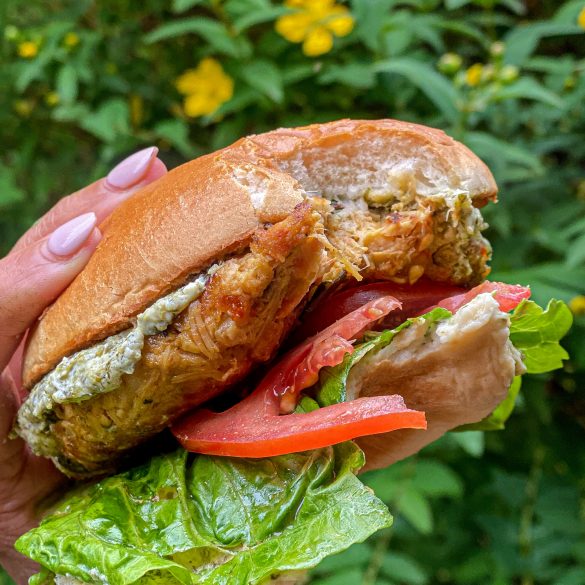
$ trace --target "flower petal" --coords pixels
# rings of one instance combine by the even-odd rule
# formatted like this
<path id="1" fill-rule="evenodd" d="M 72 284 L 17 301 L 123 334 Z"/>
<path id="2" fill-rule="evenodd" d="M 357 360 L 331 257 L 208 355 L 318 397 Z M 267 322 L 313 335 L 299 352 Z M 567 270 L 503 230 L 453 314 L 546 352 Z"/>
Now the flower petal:
<path id="1" fill-rule="evenodd" d="M 308 12 L 298 12 L 300 13 L 291 14 L 280 17 L 276 22 L 275 27 L 276 31 L 288 41 L 294 43 L 299 43 L 303 41 L 307 35 L 310 27 L 313 23 L 313 20 Z"/>
<path id="2" fill-rule="evenodd" d="M 303 44 L 303 52 L 308 56 L 318 56 L 329 52 L 333 46 L 333 36 L 325 27 L 319 26 L 310 31 Z"/>
<path id="3" fill-rule="evenodd" d="M 201 83 L 201 77 L 196 69 L 191 69 L 186 71 L 176 79 L 175 86 L 179 93 L 186 94 L 191 94 L 197 92 L 199 87 Z"/>
<path id="4" fill-rule="evenodd" d="M 354 28 L 355 21 L 349 12 L 341 7 L 337 7 L 343 9 L 335 12 L 338 12 L 327 19 L 326 27 L 336 36 L 341 37 L 348 35 Z"/>
<path id="5" fill-rule="evenodd" d="M 206 94 L 201 93 L 187 96 L 184 101 L 184 109 L 187 116 L 192 117 L 197 117 L 211 114 L 218 108 L 220 104 L 218 100 L 213 98 Z"/>

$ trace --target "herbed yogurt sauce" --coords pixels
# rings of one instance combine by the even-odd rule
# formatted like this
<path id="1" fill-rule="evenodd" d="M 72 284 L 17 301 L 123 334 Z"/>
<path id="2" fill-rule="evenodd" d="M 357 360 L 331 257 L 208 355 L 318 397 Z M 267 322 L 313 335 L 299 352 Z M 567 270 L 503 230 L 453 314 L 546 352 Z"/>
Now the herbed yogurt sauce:
<path id="1" fill-rule="evenodd" d="M 216 264 L 193 281 L 158 300 L 136 317 L 136 323 L 132 328 L 111 336 L 96 344 L 62 359 L 54 369 L 43 377 L 33 388 L 19 411 L 15 428 L 16 433 L 26 440 L 34 453 L 45 456 L 58 456 L 58 448 L 50 429 L 54 405 L 83 401 L 119 388 L 123 374 L 132 374 L 141 356 L 145 338 L 166 330 L 176 316 L 201 295 L 209 277 L 218 269 Z"/>

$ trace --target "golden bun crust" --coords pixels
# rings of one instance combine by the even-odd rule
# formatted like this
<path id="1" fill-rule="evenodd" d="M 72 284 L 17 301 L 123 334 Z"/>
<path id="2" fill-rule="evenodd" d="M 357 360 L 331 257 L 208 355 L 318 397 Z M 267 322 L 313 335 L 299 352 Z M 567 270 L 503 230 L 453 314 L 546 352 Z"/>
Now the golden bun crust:
<path id="1" fill-rule="evenodd" d="M 200 271 L 225 254 L 246 244 L 254 230 L 264 223 L 278 221 L 289 215 L 304 198 L 294 179 L 280 172 L 235 159 L 226 162 L 221 154 L 206 156 L 183 165 L 139 192 L 115 210 L 100 227 L 103 238 L 88 264 L 61 296 L 47 310 L 30 336 L 23 366 L 23 384 L 30 387 L 58 363 L 60 359 L 128 327 L 132 319 L 157 299 L 183 283 L 189 275 Z M 263 198 L 260 202 L 256 196 L 260 188 Z"/>
<path id="2" fill-rule="evenodd" d="M 142 190 L 119 207 L 100 227 L 104 237 L 85 269 L 46 312 L 30 335 L 23 368 L 23 385 L 30 387 L 57 364 L 60 359 L 128 327 L 132 319 L 158 298 L 184 282 L 187 277 L 203 269 L 223 255 L 246 244 L 254 230 L 263 223 L 281 220 L 303 199 L 303 192 L 315 191 L 327 197 L 361 198 L 365 192 L 389 193 L 399 197 L 409 190 L 423 196 L 446 192 L 469 193 L 477 207 L 496 197 L 497 189 L 490 171 L 473 153 L 441 131 L 414 124 L 390 120 L 364 121 L 342 120 L 294 129 L 282 129 L 242 139 L 230 147 L 187 163 Z"/>

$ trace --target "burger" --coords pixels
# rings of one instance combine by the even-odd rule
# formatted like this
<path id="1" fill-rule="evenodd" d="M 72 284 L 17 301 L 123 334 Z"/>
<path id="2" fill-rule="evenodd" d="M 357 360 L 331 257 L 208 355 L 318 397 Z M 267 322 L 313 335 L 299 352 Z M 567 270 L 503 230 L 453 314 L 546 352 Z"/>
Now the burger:
<path id="1" fill-rule="evenodd" d="M 231 146 L 178 167 L 125 202 L 100 227 L 104 237 L 85 269 L 43 315 L 28 338 L 22 379 L 29 392 L 14 427 L 36 454 L 51 458 L 59 469 L 74 479 L 92 479 L 66 496 L 40 526 L 20 538 L 16 547 L 43 566 L 33 583 L 189 584 L 299 582 L 305 569 L 392 523 L 388 509 L 355 477 L 358 470 L 380 468 L 408 456 L 453 428 L 496 428 L 511 411 L 521 375 L 559 368 L 566 355 L 558 342 L 570 325 L 570 313 L 562 303 L 552 300 L 545 311 L 529 299 L 529 288 L 488 281 L 490 252 L 480 208 L 496 199 L 497 189 L 490 171 L 471 151 L 438 130 L 394 120 L 340 121 L 294 129 L 283 129 L 242 139 Z M 181 446 L 158 440 L 168 426 Z"/>

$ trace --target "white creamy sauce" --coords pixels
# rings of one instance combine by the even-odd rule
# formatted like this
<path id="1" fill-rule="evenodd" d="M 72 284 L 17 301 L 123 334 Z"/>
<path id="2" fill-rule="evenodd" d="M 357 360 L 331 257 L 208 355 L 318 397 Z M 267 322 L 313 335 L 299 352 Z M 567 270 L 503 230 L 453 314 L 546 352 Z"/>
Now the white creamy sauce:
<path id="1" fill-rule="evenodd" d="M 51 415 L 55 405 L 87 400 L 97 395 L 113 391 L 120 386 L 123 374 L 132 374 L 141 357 L 145 337 L 164 331 L 178 314 L 203 293 L 209 275 L 215 271 L 214 267 L 186 285 L 158 300 L 137 317 L 133 328 L 111 336 L 104 340 L 61 360 L 58 365 L 35 385 L 19 411 L 17 419 L 16 432 L 27 441 L 35 453 L 46 456 L 57 456 L 57 447 L 50 431 Z"/>

